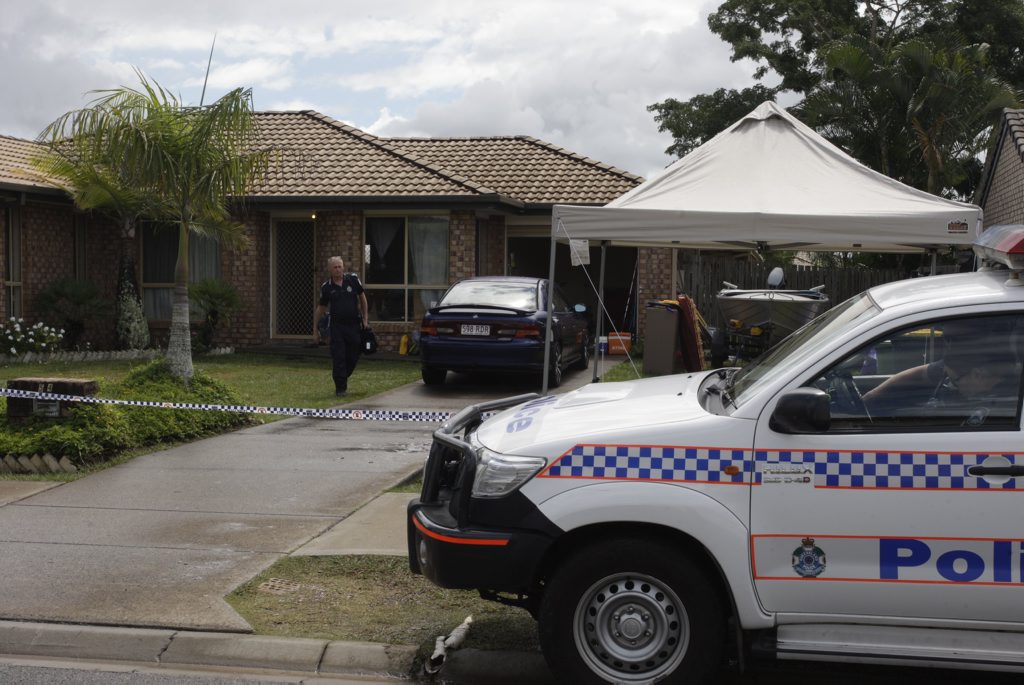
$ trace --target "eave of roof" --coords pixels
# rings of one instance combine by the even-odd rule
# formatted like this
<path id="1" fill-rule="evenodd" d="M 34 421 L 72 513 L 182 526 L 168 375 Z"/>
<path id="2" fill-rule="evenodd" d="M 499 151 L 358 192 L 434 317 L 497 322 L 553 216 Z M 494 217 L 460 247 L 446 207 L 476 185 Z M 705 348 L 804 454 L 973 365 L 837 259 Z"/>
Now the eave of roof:
<path id="1" fill-rule="evenodd" d="M 1024 109 L 1015 109 L 1005 108 L 1002 113 L 999 132 L 993 147 L 987 156 L 982 174 L 982 181 L 975 195 L 975 204 L 984 208 L 991 186 L 992 179 L 999 164 L 999 160 L 1007 135 L 1011 139 L 1020 159 L 1024 163 Z"/>

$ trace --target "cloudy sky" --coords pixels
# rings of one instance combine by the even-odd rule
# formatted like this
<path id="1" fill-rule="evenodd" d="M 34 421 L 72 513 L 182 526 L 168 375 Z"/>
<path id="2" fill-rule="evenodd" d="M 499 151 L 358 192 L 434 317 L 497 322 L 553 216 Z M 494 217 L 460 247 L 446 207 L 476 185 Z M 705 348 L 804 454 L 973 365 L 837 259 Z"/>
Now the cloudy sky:
<path id="1" fill-rule="evenodd" d="M 203 0 L 131 0 L 0 0 L 0 59 L 5 76 L 0 103 L 0 134 L 32 139 L 61 113 L 86 105 L 93 90 L 136 84 L 135 66 L 190 104 L 199 104 L 211 42 L 217 37 L 205 99 L 207 103 L 236 86 L 252 87 L 257 110 L 314 109 L 372 133 L 384 136 L 530 135 L 647 177 L 673 160 L 663 153 L 672 140 L 658 129 L 646 106 L 672 96 L 682 100 L 718 88 L 750 85 L 751 63 L 730 63 L 728 47 L 708 30 L 705 17 L 719 3 L 715 0 L 338 0 Z"/>

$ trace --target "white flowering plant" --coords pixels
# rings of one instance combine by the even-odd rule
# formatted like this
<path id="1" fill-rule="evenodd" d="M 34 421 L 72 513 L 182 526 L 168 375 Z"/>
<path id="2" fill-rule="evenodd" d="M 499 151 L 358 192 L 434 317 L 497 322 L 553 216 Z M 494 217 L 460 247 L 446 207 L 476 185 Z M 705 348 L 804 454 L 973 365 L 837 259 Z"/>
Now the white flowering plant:
<path id="1" fill-rule="evenodd" d="M 29 352 L 53 352 L 59 349 L 64 336 L 64 330 L 38 322 L 30 326 L 25 323 L 24 319 L 12 317 L 4 321 L 0 321 L 0 353 L 10 356 L 19 356 Z"/>

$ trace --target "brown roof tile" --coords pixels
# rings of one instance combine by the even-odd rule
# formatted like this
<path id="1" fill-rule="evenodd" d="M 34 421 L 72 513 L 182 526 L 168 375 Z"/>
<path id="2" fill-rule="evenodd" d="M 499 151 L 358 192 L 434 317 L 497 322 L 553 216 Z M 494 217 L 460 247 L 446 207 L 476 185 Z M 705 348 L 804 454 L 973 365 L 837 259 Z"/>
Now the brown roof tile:
<path id="1" fill-rule="evenodd" d="M 49 190 L 58 189 L 57 185 L 43 180 L 35 170 L 30 161 L 33 156 L 45 148 L 41 145 L 32 141 L 0 135 L 0 184 L 22 186 L 28 189 L 45 189 Z"/>
<path id="2" fill-rule="evenodd" d="M 306 111 L 302 112 L 259 112 L 260 139 L 267 145 L 281 151 L 281 161 L 277 170 L 253 195 L 258 198 L 312 196 L 323 197 L 472 196 L 494 192 L 444 173 L 428 164 L 408 159 L 395 150 L 390 143 L 318 113 Z"/>
<path id="3" fill-rule="evenodd" d="M 408 155 L 431 160 L 436 166 L 474 180 L 503 194 L 528 203 L 585 203 L 604 204 L 628 191 L 644 180 L 640 177 L 529 136 L 436 138 L 393 138 L 387 139 Z"/>
<path id="4" fill-rule="evenodd" d="M 345 198 L 377 198 L 412 197 L 437 198 L 503 196 L 514 204 L 607 203 L 642 182 L 642 178 L 529 136 L 453 138 L 380 138 L 316 112 L 257 112 L 261 139 L 265 145 L 280 150 L 280 163 L 264 184 L 252 193 L 255 199 L 318 197 Z M 51 189 L 58 187 L 33 177 L 29 158 L 43 146 L 31 141 L 0 136 L 0 184 Z"/>

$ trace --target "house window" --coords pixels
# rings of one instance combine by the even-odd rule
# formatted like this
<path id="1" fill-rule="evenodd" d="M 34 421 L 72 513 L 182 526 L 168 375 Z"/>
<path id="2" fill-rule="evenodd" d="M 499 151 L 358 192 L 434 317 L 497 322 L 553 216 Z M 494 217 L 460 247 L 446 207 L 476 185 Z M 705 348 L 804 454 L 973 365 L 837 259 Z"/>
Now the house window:
<path id="1" fill-rule="evenodd" d="M 144 312 L 150 321 L 170 321 L 171 315 L 175 265 L 178 248 L 178 229 L 176 225 L 147 222 L 141 225 L 142 249 L 141 280 Z M 189 237 L 189 281 L 194 283 L 207 279 L 221 277 L 220 245 L 216 239 L 192 233 Z"/>
<path id="2" fill-rule="evenodd" d="M 21 265 L 22 243 L 21 216 L 19 209 L 8 207 L 6 216 L 4 237 L 5 243 L 5 264 L 4 281 L 6 297 L 6 310 L 9 317 L 21 318 L 22 314 L 22 276 Z"/>
<path id="3" fill-rule="evenodd" d="M 407 217 L 367 217 L 365 224 L 364 257 L 365 281 L 371 321 L 418 321 L 430 305 L 439 300 L 448 285 L 449 233 L 449 221 L 447 216 L 411 216 Z"/>

